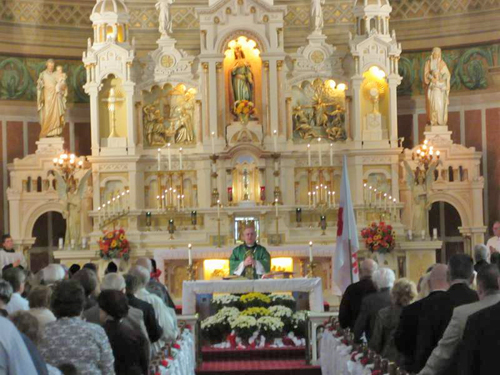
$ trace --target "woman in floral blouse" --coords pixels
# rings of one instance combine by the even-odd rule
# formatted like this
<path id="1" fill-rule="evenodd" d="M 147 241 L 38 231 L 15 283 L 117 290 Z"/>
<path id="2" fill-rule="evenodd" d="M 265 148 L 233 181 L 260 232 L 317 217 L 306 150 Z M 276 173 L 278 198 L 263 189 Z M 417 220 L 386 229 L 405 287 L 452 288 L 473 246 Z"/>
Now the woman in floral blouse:
<path id="1" fill-rule="evenodd" d="M 55 322 L 49 323 L 44 328 L 39 349 L 46 362 L 56 367 L 62 364 L 72 363 L 77 369 L 79 374 L 94 375 L 114 375 L 114 356 L 107 336 L 103 328 L 98 325 L 86 322 L 80 318 L 85 302 L 84 290 L 78 281 L 72 280 L 63 281 L 55 287 L 52 297 L 51 307 L 57 319 Z"/>

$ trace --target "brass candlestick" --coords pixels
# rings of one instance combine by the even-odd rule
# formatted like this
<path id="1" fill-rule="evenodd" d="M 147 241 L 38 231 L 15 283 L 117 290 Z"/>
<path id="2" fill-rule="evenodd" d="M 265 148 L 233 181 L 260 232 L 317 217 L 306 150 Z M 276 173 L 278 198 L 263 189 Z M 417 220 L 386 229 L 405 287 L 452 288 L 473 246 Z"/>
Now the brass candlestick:
<path id="1" fill-rule="evenodd" d="M 220 248 L 221 248 L 221 227 L 220 223 L 221 219 L 219 218 L 218 217 L 217 222 L 218 236 L 217 243 L 217 247 Z"/>
<path id="2" fill-rule="evenodd" d="M 310 262 L 307 266 L 307 278 L 311 278 L 315 277 L 315 268 L 317 268 L 317 266 L 316 262 L 312 261 L 314 262 Z"/>
<path id="3" fill-rule="evenodd" d="M 186 267 L 188 279 L 188 281 L 194 281 L 196 280 L 196 276 L 197 266 L 193 264 L 191 264 Z"/>

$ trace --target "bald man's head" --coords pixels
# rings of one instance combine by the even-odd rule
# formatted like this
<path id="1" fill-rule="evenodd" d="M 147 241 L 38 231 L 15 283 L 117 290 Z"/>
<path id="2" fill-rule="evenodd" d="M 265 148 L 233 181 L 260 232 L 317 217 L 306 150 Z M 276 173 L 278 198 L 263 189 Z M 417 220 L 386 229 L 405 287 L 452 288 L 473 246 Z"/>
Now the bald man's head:
<path id="1" fill-rule="evenodd" d="M 360 277 L 363 278 L 367 278 L 372 277 L 373 273 L 378 269 L 378 265 L 374 260 L 370 259 L 366 259 L 361 262 L 360 269 Z"/>
<path id="2" fill-rule="evenodd" d="M 436 264 L 432 270 L 429 277 L 429 286 L 431 291 L 440 290 L 447 290 L 449 287 L 448 278 L 447 276 L 448 266 L 444 264 Z"/>
<path id="3" fill-rule="evenodd" d="M 152 266 L 151 261 L 149 258 L 145 257 L 142 257 L 138 258 L 135 264 L 138 266 L 139 266 L 146 268 L 150 273 L 152 270 Z"/>

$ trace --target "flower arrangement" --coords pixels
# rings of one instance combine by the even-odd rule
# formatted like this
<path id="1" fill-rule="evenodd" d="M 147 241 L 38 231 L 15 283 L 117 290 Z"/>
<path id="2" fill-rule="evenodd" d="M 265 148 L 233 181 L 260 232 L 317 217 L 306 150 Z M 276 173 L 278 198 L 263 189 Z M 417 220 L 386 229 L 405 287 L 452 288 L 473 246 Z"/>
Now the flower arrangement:
<path id="1" fill-rule="evenodd" d="M 252 316 L 258 319 L 265 316 L 269 316 L 271 314 L 270 313 L 269 309 L 262 307 L 251 307 L 241 312 L 241 315 Z"/>
<path id="2" fill-rule="evenodd" d="M 373 222 L 370 226 L 365 228 L 361 231 L 361 235 L 365 240 L 366 247 L 372 252 L 377 252 L 381 254 L 389 253 L 395 246 L 395 234 L 391 225 L 387 225 L 383 222 L 377 223 Z"/>
<path id="3" fill-rule="evenodd" d="M 279 318 L 284 324 L 285 330 L 287 331 L 291 331 L 292 329 L 292 321 L 293 311 L 289 308 L 285 306 L 278 305 L 276 306 L 272 306 L 269 308 L 270 314 L 270 316 L 277 318 Z"/>
<path id="4" fill-rule="evenodd" d="M 249 293 L 244 295 L 240 297 L 240 302 L 246 307 L 267 307 L 270 305 L 271 301 L 270 297 L 266 295 L 261 293 L 253 292 L 254 293 Z"/>
<path id="5" fill-rule="evenodd" d="M 292 331 L 296 336 L 300 337 L 304 337 L 306 333 L 306 328 L 308 316 L 308 311 L 306 310 L 302 310 L 294 313 L 291 320 Z"/>
<path id="6" fill-rule="evenodd" d="M 268 316 L 265 316 L 258 318 L 257 323 L 260 333 L 263 334 L 267 341 L 279 337 L 282 333 L 284 327 L 284 323 L 278 318 Z"/>
<path id="7" fill-rule="evenodd" d="M 98 240 L 99 248 L 98 255 L 103 259 L 107 260 L 116 259 L 121 259 L 128 260 L 130 255 L 130 244 L 126 238 L 125 231 L 122 229 L 107 232 Z"/>
<path id="8" fill-rule="evenodd" d="M 237 336 L 246 341 L 251 337 L 258 328 L 257 324 L 257 320 L 252 316 L 240 315 L 235 319 L 230 322 L 231 329 L 234 330 Z"/>
<path id="9" fill-rule="evenodd" d="M 201 329 L 204 337 L 208 338 L 211 342 L 220 342 L 230 333 L 231 329 L 231 322 L 235 320 L 239 315 L 240 313 L 238 309 L 233 307 L 224 307 L 218 311 L 217 314 L 211 316 L 201 322 Z"/>
<path id="10" fill-rule="evenodd" d="M 295 307 L 296 303 L 295 299 L 291 294 L 277 293 L 276 294 L 272 294 L 269 296 L 273 305 L 280 305 L 285 306 L 293 310 Z"/>
<path id="11" fill-rule="evenodd" d="M 233 109 L 235 114 L 239 119 L 242 123 L 246 124 L 248 121 L 251 115 L 254 113 L 255 109 L 254 103 L 248 100 L 239 100 L 234 103 L 234 105 Z"/>
<path id="12" fill-rule="evenodd" d="M 213 307 L 214 306 L 216 311 L 217 311 L 224 307 L 239 307 L 240 303 L 240 297 L 232 294 L 220 294 L 222 295 L 217 295 L 213 296 L 212 303 Z"/>

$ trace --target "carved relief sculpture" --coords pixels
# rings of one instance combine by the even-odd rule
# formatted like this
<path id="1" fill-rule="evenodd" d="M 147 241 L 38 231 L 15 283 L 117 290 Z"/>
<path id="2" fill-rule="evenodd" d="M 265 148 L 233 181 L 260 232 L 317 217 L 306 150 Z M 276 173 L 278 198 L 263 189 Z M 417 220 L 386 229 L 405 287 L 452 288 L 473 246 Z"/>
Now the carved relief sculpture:
<path id="1" fill-rule="evenodd" d="M 325 137 L 333 141 L 341 141 L 346 139 L 345 126 L 345 97 L 343 92 L 338 90 L 333 89 L 329 79 L 324 82 L 320 79 L 316 79 L 314 82 L 304 81 L 298 86 L 294 86 L 292 90 L 292 118 L 294 134 L 294 138 L 298 140 L 307 140 L 312 138 Z"/>
<path id="2" fill-rule="evenodd" d="M 441 49 L 437 47 L 433 49 L 431 57 L 426 61 L 424 75 L 424 81 L 426 88 L 426 98 L 427 120 L 427 124 L 433 126 L 447 126 L 450 85 L 451 76 L 446 64 L 442 59 L 442 54 Z"/>
<path id="3" fill-rule="evenodd" d="M 67 77 L 60 65 L 54 72 L 55 64 L 54 60 L 49 59 L 46 64 L 46 69 L 39 76 L 37 84 L 37 108 L 39 113 L 41 129 L 40 138 L 53 137 L 59 137 L 62 133 L 65 123 L 66 102 L 68 93 L 66 81 Z"/>

